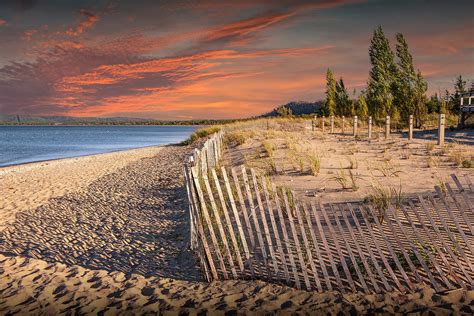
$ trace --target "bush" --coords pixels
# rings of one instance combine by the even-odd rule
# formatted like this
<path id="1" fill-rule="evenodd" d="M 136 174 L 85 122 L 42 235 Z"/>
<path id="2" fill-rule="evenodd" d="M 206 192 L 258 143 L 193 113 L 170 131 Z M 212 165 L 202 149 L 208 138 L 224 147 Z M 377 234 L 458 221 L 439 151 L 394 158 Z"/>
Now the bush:
<path id="1" fill-rule="evenodd" d="M 211 127 L 202 128 L 197 130 L 192 134 L 191 134 L 189 138 L 180 143 L 182 145 L 189 145 L 193 143 L 199 139 L 203 138 L 218 132 L 221 130 L 221 126 L 209 126 Z"/>
<path id="2" fill-rule="evenodd" d="M 474 168 L 474 159 L 467 159 L 462 162 L 462 167 L 465 168 Z"/>

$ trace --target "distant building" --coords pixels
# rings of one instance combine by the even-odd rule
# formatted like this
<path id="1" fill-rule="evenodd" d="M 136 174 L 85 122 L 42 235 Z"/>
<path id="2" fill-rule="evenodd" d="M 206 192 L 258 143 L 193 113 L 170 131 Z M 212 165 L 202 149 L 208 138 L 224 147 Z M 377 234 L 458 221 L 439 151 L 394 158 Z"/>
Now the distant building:
<path id="1" fill-rule="evenodd" d="M 471 116 L 474 112 L 474 82 L 472 82 L 471 87 L 467 92 L 461 94 L 460 97 L 460 114 L 459 127 L 463 128 L 464 127 L 466 126 L 466 120 L 467 122 L 469 116 Z"/>

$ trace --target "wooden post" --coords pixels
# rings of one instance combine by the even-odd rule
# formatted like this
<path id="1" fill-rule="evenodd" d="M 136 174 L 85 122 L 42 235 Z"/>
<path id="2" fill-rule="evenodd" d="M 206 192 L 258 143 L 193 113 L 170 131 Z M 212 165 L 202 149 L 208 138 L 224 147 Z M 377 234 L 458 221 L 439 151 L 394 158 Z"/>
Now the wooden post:
<path id="1" fill-rule="evenodd" d="M 413 139 L 413 115 L 410 115 L 409 118 L 409 130 L 408 139 L 411 140 Z"/>
<path id="2" fill-rule="evenodd" d="M 354 116 L 353 123 L 353 135 L 354 137 L 357 136 L 358 121 L 358 117 L 356 116 Z"/>
<path id="3" fill-rule="evenodd" d="M 314 124 L 315 125 L 314 119 L 312 119 L 311 122 L 312 131 L 314 132 L 315 128 Z"/>
<path id="4" fill-rule="evenodd" d="M 372 118 L 373 117 L 369 116 L 368 121 L 368 139 L 371 139 L 372 137 Z"/>
<path id="5" fill-rule="evenodd" d="M 345 120 L 345 116 L 342 116 L 342 120 L 341 133 L 344 134 Z"/>
<path id="6" fill-rule="evenodd" d="M 331 133 L 334 133 L 334 115 L 331 115 L 330 119 L 330 123 Z"/>
<path id="7" fill-rule="evenodd" d="M 437 144 L 441 146 L 445 145 L 444 144 L 445 126 L 445 114 L 439 114 L 438 125 L 438 140 Z"/>
<path id="8" fill-rule="evenodd" d="M 385 135 L 385 138 L 388 139 L 390 135 L 390 116 L 387 116 L 386 119 Z"/>
<path id="9" fill-rule="evenodd" d="M 322 116 L 322 120 L 321 125 L 323 135 L 325 132 L 325 116 Z"/>

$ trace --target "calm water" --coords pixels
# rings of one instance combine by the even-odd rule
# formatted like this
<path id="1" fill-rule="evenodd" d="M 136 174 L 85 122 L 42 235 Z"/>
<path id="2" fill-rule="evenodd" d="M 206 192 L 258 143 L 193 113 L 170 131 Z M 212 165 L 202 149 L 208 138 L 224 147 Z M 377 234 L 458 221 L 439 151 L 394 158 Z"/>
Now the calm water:
<path id="1" fill-rule="evenodd" d="M 197 127 L 191 126 L 0 126 L 0 167 L 5 166 L 38 161 L 81 156 L 115 151 L 157 145 L 177 143 L 187 138 Z"/>

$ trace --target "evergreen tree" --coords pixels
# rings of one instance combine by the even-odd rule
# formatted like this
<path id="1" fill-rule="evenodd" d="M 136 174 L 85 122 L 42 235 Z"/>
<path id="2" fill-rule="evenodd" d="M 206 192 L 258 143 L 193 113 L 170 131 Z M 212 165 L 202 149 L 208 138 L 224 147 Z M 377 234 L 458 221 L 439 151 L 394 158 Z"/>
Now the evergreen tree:
<path id="1" fill-rule="evenodd" d="M 464 80 L 463 79 L 461 75 L 459 75 L 456 79 L 454 86 L 455 92 L 451 96 L 448 106 L 448 110 L 452 113 L 458 113 L 460 105 L 460 102 L 461 94 L 466 92 L 466 81 Z"/>
<path id="2" fill-rule="evenodd" d="M 441 103 L 438 97 L 437 93 L 435 93 L 435 94 L 431 96 L 426 105 L 428 113 L 439 113 Z"/>
<path id="3" fill-rule="evenodd" d="M 358 97 L 355 113 L 360 119 L 364 119 L 368 117 L 368 107 L 364 93 L 360 93 L 362 94 Z"/>
<path id="4" fill-rule="evenodd" d="M 326 75 L 326 100 L 323 109 L 323 114 L 328 116 L 335 115 L 336 111 L 336 82 L 333 75 L 332 71 L 328 68 Z"/>
<path id="5" fill-rule="evenodd" d="M 396 48 L 396 54 L 398 58 L 398 69 L 393 87 L 394 101 L 394 108 L 397 108 L 404 123 L 408 122 L 409 115 L 413 114 L 416 120 L 415 125 L 419 127 L 424 120 L 427 112 L 426 106 L 425 93 L 427 89 L 427 85 L 420 71 L 416 72 L 413 63 L 413 58 L 408 49 L 408 45 L 404 37 L 401 33 L 396 34 L 397 41 Z"/>
<path id="6" fill-rule="evenodd" d="M 390 47 L 388 39 L 386 38 L 381 26 L 379 26 L 374 32 L 374 33 L 369 50 L 370 61 L 372 65 L 369 75 L 367 94 L 367 101 L 369 108 L 369 112 L 374 116 L 380 118 L 391 114 L 393 103 L 393 88 L 397 70 L 394 60 L 394 55 Z"/>
<path id="7" fill-rule="evenodd" d="M 349 97 L 348 93 L 345 87 L 344 82 L 342 78 L 340 78 L 340 79 L 336 84 L 336 114 L 340 116 L 344 115 L 345 116 L 351 116 L 353 111 L 353 106 L 352 102 Z"/>
<path id="8" fill-rule="evenodd" d="M 419 69 L 416 78 L 414 90 L 414 99 L 413 97 L 414 110 L 413 114 L 415 119 L 415 127 L 421 127 L 423 123 L 426 118 L 427 113 L 426 102 L 426 96 L 425 94 L 428 88 L 426 80 L 423 77 Z"/>

